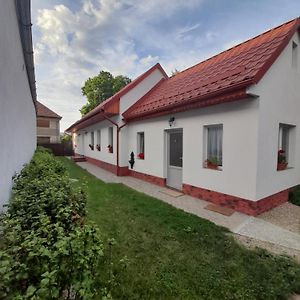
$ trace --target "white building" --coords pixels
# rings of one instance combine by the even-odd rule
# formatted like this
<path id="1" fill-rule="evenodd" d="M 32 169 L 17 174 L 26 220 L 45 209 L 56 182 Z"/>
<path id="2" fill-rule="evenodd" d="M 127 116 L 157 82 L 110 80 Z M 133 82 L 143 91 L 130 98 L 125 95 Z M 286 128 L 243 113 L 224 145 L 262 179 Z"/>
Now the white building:
<path id="1" fill-rule="evenodd" d="M 111 98 L 107 100 L 74 124 L 67 130 L 73 133 L 73 140 L 76 153 L 84 156 L 87 160 L 119 175 L 129 175 L 161 185 L 181 190 L 186 193 L 254 216 L 287 201 L 289 189 L 300 183 L 300 130 L 300 90 L 299 33 L 300 19 L 297 18 L 219 54 L 173 76 L 169 79 L 159 64 L 153 67 Z M 129 162 L 132 151 L 134 155 L 134 164 L 132 169 Z"/>
<path id="2" fill-rule="evenodd" d="M 12 177 L 21 170 L 23 165 L 30 161 L 36 146 L 36 114 L 34 102 L 36 98 L 33 57 L 32 51 L 30 1 L 28 0 L 0 0 L 0 140 L 1 146 L 0 169 L 0 211 L 9 198 L 12 184 Z"/>

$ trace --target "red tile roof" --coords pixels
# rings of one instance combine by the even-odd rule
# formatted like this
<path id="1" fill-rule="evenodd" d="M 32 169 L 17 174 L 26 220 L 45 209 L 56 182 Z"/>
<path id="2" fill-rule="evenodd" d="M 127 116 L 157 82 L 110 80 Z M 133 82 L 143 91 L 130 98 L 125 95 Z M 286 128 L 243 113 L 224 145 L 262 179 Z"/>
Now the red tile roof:
<path id="1" fill-rule="evenodd" d="M 37 101 L 36 100 L 37 112 L 37 117 L 42 117 L 57 118 L 61 119 L 62 117 L 57 114 L 41 103 Z"/>
<path id="2" fill-rule="evenodd" d="M 109 108 L 111 108 L 115 103 L 119 101 L 121 97 L 127 93 L 142 81 L 155 70 L 158 69 L 162 72 L 167 79 L 168 76 L 163 69 L 159 63 L 157 63 L 152 67 L 146 71 L 146 72 L 139 76 L 128 84 L 118 92 L 111 97 L 102 102 L 96 107 L 85 115 L 79 120 L 70 126 L 66 131 L 67 132 L 80 129 L 80 128 L 84 128 L 100 121 L 104 119 L 103 113 L 105 112 L 107 116 L 111 116 L 114 114 L 109 113 Z M 117 114 L 119 113 L 114 113 Z"/>
<path id="3" fill-rule="evenodd" d="M 179 73 L 172 77 L 162 81 L 148 93 L 126 111 L 123 115 L 126 120 L 138 119 L 147 116 L 152 116 L 165 114 L 230 101 L 241 98 L 245 98 L 246 94 L 246 87 L 259 81 L 282 51 L 298 28 L 300 23 L 300 19 L 297 18 L 262 34 L 208 59 L 198 64 Z"/>

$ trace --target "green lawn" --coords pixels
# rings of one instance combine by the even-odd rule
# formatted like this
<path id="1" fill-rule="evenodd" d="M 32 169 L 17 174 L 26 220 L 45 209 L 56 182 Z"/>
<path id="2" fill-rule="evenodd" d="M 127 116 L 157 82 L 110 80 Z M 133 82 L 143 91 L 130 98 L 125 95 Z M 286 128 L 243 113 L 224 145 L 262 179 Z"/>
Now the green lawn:
<path id="1" fill-rule="evenodd" d="M 112 256 L 115 279 L 112 288 L 112 295 L 114 299 L 263 299 L 284 299 L 293 292 L 300 292 L 300 268 L 295 262 L 285 257 L 273 256 L 263 250 L 251 251 L 238 245 L 224 228 L 218 227 L 210 222 L 186 213 L 160 201 L 119 184 L 105 184 L 67 159 L 60 158 L 67 167 L 71 177 L 79 179 L 75 184 L 86 184 L 88 195 L 88 218 L 98 224 L 103 235 L 103 240 L 107 242 L 108 238 L 114 238 L 116 243 L 113 247 Z"/>

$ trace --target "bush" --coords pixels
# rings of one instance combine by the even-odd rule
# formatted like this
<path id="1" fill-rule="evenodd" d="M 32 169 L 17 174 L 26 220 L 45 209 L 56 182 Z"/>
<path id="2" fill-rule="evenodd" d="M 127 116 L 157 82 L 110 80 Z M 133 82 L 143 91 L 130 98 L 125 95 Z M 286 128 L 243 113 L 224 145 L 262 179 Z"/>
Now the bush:
<path id="1" fill-rule="evenodd" d="M 289 197 L 289 201 L 294 204 L 300 206 L 300 185 L 296 186 L 292 191 L 290 191 Z"/>
<path id="2" fill-rule="evenodd" d="M 15 179 L 13 190 L 13 196 L 8 206 L 7 213 L 2 217 L 1 224 L 3 232 L 3 248 L 0 252 L 0 299 L 93 299 L 97 294 L 97 290 L 105 289 L 101 283 L 98 271 L 103 259 L 103 248 L 98 229 L 93 225 L 85 224 L 85 214 L 86 194 L 80 189 L 75 189 L 70 180 L 63 165 L 46 151 L 38 149 L 32 160 Z"/>

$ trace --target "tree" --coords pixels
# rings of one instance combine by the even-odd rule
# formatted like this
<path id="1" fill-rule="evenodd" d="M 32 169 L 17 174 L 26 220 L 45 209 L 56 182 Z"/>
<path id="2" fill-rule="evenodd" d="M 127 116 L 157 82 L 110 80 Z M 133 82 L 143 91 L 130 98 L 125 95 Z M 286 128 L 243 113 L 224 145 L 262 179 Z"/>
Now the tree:
<path id="1" fill-rule="evenodd" d="M 82 116 L 86 114 L 94 108 L 99 104 L 113 95 L 129 83 L 131 82 L 131 79 L 125 76 L 121 75 L 115 77 L 109 72 L 101 70 L 99 74 L 85 81 L 84 85 L 81 89 L 83 95 L 87 97 L 87 102 L 80 110 Z"/>

